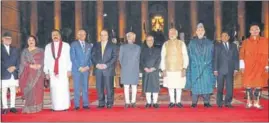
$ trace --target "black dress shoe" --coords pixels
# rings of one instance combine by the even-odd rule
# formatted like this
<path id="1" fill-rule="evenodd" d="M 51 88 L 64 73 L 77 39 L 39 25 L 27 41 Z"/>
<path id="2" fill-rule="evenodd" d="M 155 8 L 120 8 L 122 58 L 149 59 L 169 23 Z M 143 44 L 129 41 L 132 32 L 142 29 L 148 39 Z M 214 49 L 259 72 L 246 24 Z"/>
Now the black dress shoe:
<path id="1" fill-rule="evenodd" d="M 8 113 L 8 109 L 2 109 L 1 114 L 7 114 Z"/>
<path id="2" fill-rule="evenodd" d="M 208 108 L 212 107 L 209 103 L 205 103 L 204 106 L 204 107 Z"/>
<path id="3" fill-rule="evenodd" d="M 91 109 L 87 106 L 83 106 L 83 109 Z"/>
<path id="4" fill-rule="evenodd" d="M 218 105 L 218 108 L 222 108 L 223 106 L 222 105 Z"/>
<path id="5" fill-rule="evenodd" d="M 154 109 L 155 108 L 159 108 L 159 104 L 155 103 L 157 104 L 153 104 Z"/>
<path id="6" fill-rule="evenodd" d="M 184 106 L 180 103 L 178 103 L 176 105 L 178 108 L 182 108 Z"/>
<path id="7" fill-rule="evenodd" d="M 18 113 L 17 112 L 16 108 L 12 108 L 11 107 L 10 112 L 14 113 Z"/>
<path id="8" fill-rule="evenodd" d="M 136 103 L 131 103 L 131 107 L 134 108 L 136 107 Z"/>
<path id="9" fill-rule="evenodd" d="M 230 104 L 226 104 L 228 105 L 226 105 L 224 106 L 228 108 L 232 108 L 234 107 Z"/>
<path id="10" fill-rule="evenodd" d="M 176 106 L 175 105 L 174 103 L 170 103 L 168 106 L 168 108 L 172 108 Z"/>
<path id="11" fill-rule="evenodd" d="M 192 103 L 191 108 L 196 108 L 197 106 L 197 104 L 193 104 Z"/>
<path id="12" fill-rule="evenodd" d="M 75 110 L 79 110 L 80 108 L 79 107 L 75 107 Z"/>
<path id="13" fill-rule="evenodd" d="M 130 104 L 124 104 L 126 105 L 123 107 L 128 108 L 130 107 Z"/>
<path id="14" fill-rule="evenodd" d="M 151 106 L 152 105 L 147 103 L 145 106 L 145 108 L 150 108 Z"/>
<path id="15" fill-rule="evenodd" d="M 101 109 L 105 107 L 104 105 L 98 105 L 97 108 Z"/>
<path id="16" fill-rule="evenodd" d="M 107 105 L 107 108 L 110 109 L 112 108 L 112 105 Z"/>

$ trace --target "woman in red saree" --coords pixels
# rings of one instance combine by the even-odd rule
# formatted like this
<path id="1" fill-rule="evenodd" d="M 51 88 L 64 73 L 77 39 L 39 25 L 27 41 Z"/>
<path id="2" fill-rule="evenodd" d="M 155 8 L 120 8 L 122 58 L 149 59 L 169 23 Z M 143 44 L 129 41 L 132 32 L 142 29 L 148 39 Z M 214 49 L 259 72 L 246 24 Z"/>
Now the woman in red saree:
<path id="1" fill-rule="evenodd" d="M 44 78 L 43 67 L 44 51 L 36 46 L 37 42 L 36 38 L 33 36 L 29 36 L 28 39 L 27 44 L 27 48 L 24 49 L 21 56 L 20 72 L 20 76 L 19 81 L 20 89 L 23 95 L 23 98 L 25 101 L 22 113 L 35 113 L 40 111 L 43 109 L 43 105 L 44 85 Z"/>

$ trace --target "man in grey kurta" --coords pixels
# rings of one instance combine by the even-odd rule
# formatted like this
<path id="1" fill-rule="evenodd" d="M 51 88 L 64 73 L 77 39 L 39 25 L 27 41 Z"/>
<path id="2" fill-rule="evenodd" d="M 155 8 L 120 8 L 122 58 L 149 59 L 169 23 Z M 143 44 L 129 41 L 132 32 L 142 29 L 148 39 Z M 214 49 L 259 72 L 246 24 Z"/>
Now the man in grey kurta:
<path id="1" fill-rule="evenodd" d="M 146 94 L 147 105 L 146 103 L 145 107 L 147 108 L 151 107 L 151 95 L 153 95 L 153 106 L 154 108 L 158 108 L 160 106 L 157 104 L 158 94 L 160 89 L 159 76 L 159 69 L 161 58 L 161 51 L 160 49 L 153 46 L 154 42 L 154 40 L 153 36 L 147 36 L 146 41 L 147 46 L 144 47 L 142 53 L 141 51 L 140 64 L 143 69 L 143 77 L 144 75 L 143 82 L 143 90 Z"/>
<path id="2" fill-rule="evenodd" d="M 131 84 L 132 90 L 132 95 L 131 106 L 134 107 L 135 107 L 136 99 L 137 87 L 139 80 L 139 70 L 140 52 L 140 46 L 134 44 L 136 35 L 132 32 L 130 32 L 126 34 L 127 38 L 128 44 L 121 45 L 120 48 L 119 59 L 121 67 L 121 84 L 125 85 L 124 86 L 125 104 L 126 102 L 125 106 L 127 109 L 130 105 L 129 92 L 129 88 Z"/>

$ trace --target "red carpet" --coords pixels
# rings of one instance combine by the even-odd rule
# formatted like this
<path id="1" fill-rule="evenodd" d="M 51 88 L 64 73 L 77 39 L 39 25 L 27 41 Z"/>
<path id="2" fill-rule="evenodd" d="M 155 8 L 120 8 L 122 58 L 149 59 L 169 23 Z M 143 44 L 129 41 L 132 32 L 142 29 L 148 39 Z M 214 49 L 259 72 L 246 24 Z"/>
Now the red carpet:
<path id="1" fill-rule="evenodd" d="M 48 121 L 54 122 L 59 121 L 81 122 L 79 121 L 109 121 L 113 122 L 122 121 L 135 121 L 139 122 L 140 121 L 154 122 L 160 121 L 158 122 L 186 121 L 205 121 L 210 122 L 208 121 L 215 122 L 222 121 L 231 122 L 229 121 L 238 122 L 249 121 L 264 122 L 268 122 L 268 100 L 261 99 L 261 102 L 264 107 L 264 110 L 250 109 L 245 109 L 243 105 L 237 105 L 232 109 L 224 108 L 220 109 L 215 106 L 209 109 L 205 109 L 201 104 L 196 109 L 192 109 L 189 105 L 185 105 L 184 108 L 180 109 L 176 108 L 172 109 L 168 109 L 167 105 L 163 105 L 158 109 L 144 109 L 143 105 L 133 109 L 125 109 L 122 107 L 114 107 L 111 109 L 103 109 L 99 110 L 93 105 L 90 110 L 85 110 L 73 111 L 73 104 L 69 111 L 65 112 L 52 112 L 48 110 L 43 110 L 42 112 L 34 114 L 13 114 L 9 113 L 6 115 L 2 115 L 2 122 L 30 122 L 37 121 L 41 122 Z M 240 90 L 236 90 L 234 93 L 237 99 L 245 100 L 243 98 L 244 93 Z M 95 89 L 90 89 L 90 100 L 94 100 L 97 98 Z M 122 90 L 116 90 L 116 93 L 122 92 Z"/>

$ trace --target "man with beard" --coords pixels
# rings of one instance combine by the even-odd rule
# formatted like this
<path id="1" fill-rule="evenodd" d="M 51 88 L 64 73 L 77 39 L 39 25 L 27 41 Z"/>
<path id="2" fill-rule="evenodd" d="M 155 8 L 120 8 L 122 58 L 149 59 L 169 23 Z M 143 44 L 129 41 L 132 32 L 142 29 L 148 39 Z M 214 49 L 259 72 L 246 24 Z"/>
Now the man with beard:
<path id="1" fill-rule="evenodd" d="M 197 24 L 197 29 L 196 31 L 197 37 L 191 40 L 188 46 L 188 51 L 190 62 L 189 66 L 187 70 L 187 80 L 186 89 L 187 89 L 191 90 L 192 96 L 192 103 L 191 107 L 195 108 L 197 105 L 199 96 L 202 96 L 204 100 L 204 107 L 212 107 L 210 104 L 210 94 L 213 93 L 213 89 L 215 86 L 216 81 L 213 72 L 213 55 L 214 47 L 213 42 L 208 39 L 204 37 L 205 31 L 205 29 L 202 23 Z"/>
<path id="2" fill-rule="evenodd" d="M 70 106 L 70 101 L 69 82 L 69 78 L 71 75 L 71 69 L 72 65 L 70 57 L 70 47 L 68 43 L 62 41 L 60 31 L 56 30 L 53 30 L 51 35 L 52 37 L 52 42 L 46 45 L 45 49 L 44 66 L 44 70 L 47 79 L 50 79 L 50 88 L 52 104 L 52 111 L 62 111 L 62 110 L 66 111 Z"/>

